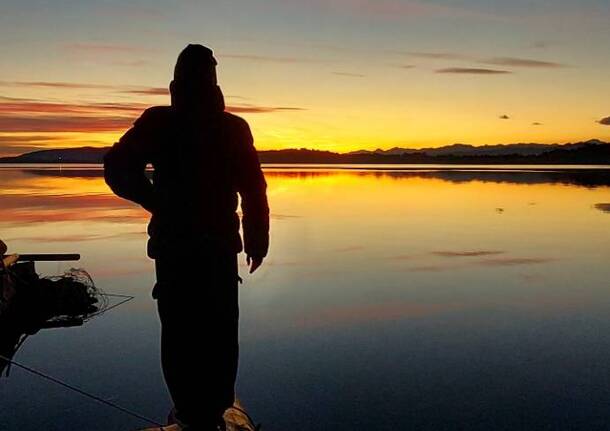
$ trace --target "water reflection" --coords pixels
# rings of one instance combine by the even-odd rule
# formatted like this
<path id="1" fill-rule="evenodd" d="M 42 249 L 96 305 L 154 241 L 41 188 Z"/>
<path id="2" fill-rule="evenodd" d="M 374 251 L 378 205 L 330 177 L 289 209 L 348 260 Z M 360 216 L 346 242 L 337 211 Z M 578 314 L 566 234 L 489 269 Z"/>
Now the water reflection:
<path id="1" fill-rule="evenodd" d="M 577 185 L 587 187 L 610 186 L 610 170 L 606 168 L 575 169 L 558 166 L 542 168 L 529 168 L 525 166 L 520 168 L 506 168 L 502 170 L 489 168 L 485 169 L 479 169 L 475 167 L 459 168 L 449 166 L 435 169 L 426 168 L 396 169 L 385 169 L 379 170 L 354 167 L 343 170 L 335 170 L 280 167 L 266 168 L 266 177 L 273 177 L 299 179 L 317 178 L 345 174 L 378 178 L 391 178 L 399 180 L 406 180 L 410 178 L 434 178 L 456 183 L 476 181 L 502 183 L 525 184 L 543 184 L 548 183 Z M 22 169 L 25 174 L 36 176 L 74 178 L 98 178 L 104 175 L 99 167 L 92 166 L 87 168 L 49 169 Z"/>
<path id="2" fill-rule="evenodd" d="M 272 249 L 267 264 L 241 288 L 241 352 L 238 391 L 248 408 L 267 430 L 344 429 L 455 429 L 457 423 L 464 429 L 603 429 L 610 421 L 610 369 L 605 365 L 610 354 L 609 229 L 610 176 L 602 170 L 562 170 L 557 167 L 529 171 L 523 166 L 517 171 L 420 169 L 413 171 L 331 170 L 275 167 L 267 170 L 272 214 Z M 53 170 L 31 167 L 27 169 L 0 169 L 0 230 L 15 250 L 38 252 L 80 251 L 85 266 L 104 290 L 136 295 L 135 301 L 79 329 L 41 332 L 17 354 L 23 360 L 161 420 L 170 406 L 158 365 L 158 328 L 152 300 L 153 268 L 144 253 L 146 213 L 112 196 L 103 183 L 100 170 L 85 168 Z M 140 426 L 13 372 L 12 378 L 0 386 L 0 420 L 12 430 L 28 418 L 26 429 L 65 429 L 120 430 Z"/>

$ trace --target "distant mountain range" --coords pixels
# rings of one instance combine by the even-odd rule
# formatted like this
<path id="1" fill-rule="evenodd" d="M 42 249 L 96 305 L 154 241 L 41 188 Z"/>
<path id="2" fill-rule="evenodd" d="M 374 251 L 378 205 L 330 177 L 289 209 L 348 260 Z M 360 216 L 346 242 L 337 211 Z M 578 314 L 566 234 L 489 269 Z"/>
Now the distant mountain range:
<path id="1" fill-rule="evenodd" d="M 558 149 L 566 149 L 568 150 L 580 148 L 587 145 L 604 144 L 601 140 L 594 139 L 588 141 L 575 143 L 557 144 L 521 143 L 476 146 L 458 143 L 451 145 L 440 147 L 415 149 L 396 147 L 386 150 L 378 149 L 373 151 L 365 150 L 354 151 L 347 154 L 368 154 L 391 155 L 416 154 L 426 154 L 430 156 L 502 156 L 511 155 L 534 156 Z"/>
<path id="2" fill-rule="evenodd" d="M 404 148 L 380 149 L 372 151 L 365 150 L 343 153 L 304 149 L 296 149 L 259 151 L 259 157 L 262 163 L 340 164 L 491 164 L 610 164 L 610 143 L 596 140 L 564 144 L 547 144 L 525 143 L 476 146 L 461 144 L 457 144 L 435 148 L 414 149 Z M 0 158 L 0 163 L 90 163 L 95 164 L 102 163 L 104 156 L 109 148 L 80 147 L 76 148 L 44 150 L 32 152 L 13 157 Z"/>

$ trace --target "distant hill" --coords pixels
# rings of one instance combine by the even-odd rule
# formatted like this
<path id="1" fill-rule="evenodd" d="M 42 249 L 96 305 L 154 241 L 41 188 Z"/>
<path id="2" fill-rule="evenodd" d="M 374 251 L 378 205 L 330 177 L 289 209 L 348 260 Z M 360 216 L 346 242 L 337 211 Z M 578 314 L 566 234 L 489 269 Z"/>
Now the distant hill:
<path id="1" fill-rule="evenodd" d="M 448 147 L 443 148 L 430 154 L 426 152 L 404 152 L 400 154 L 369 152 L 356 152 L 344 154 L 323 151 L 307 150 L 288 150 L 266 151 L 259 152 L 260 160 L 264 163 L 287 163 L 376 164 L 610 164 L 610 144 L 599 141 L 592 141 L 583 143 L 548 146 L 545 151 L 537 151 L 532 154 L 511 153 L 489 154 L 484 151 L 480 154 L 476 152 L 444 152 Z"/>
<path id="2" fill-rule="evenodd" d="M 476 147 L 471 145 L 457 144 L 438 148 L 420 149 L 395 148 L 390 150 L 358 151 L 344 154 L 326 151 L 298 149 L 259 151 L 259 157 L 262 163 L 341 164 L 610 164 L 610 143 L 594 140 L 589 141 L 565 144 L 525 144 L 491 145 Z M 79 148 L 44 150 L 27 153 L 19 156 L 0 158 L 0 163 L 101 163 L 109 147 L 98 148 L 88 147 Z"/>
<path id="3" fill-rule="evenodd" d="M 361 150 L 352 152 L 347 154 L 370 154 L 391 155 L 416 154 L 426 154 L 430 156 L 495 156 L 518 155 L 530 156 L 531 155 L 539 155 L 557 149 L 575 149 L 592 144 L 605 144 L 602 141 L 594 139 L 588 141 L 575 143 L 561 144 L 518 143 L 475 146 L 467 144 L 462 144 L 458 143 L 451 145 L 440 147 L 415 149 L 396 147 L 386 150 L 379 149 L 371 151 L 367 150 Z"/>
<path id="4" fill-rule="evenodd" d="M 77 147 L 79 148 L 59 149 L 43 150 L 27 153 L 17 156 L 0 158 L 0 163 L 97 163 L 101 163 L 104 156 L 110 147 Z"/>

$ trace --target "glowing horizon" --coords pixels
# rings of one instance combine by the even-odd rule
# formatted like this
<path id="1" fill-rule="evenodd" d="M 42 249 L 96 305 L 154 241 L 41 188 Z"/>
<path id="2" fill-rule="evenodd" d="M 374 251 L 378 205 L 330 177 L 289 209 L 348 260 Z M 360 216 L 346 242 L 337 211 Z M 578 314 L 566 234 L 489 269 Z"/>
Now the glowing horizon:
<path id="1" fill-rule="evenodd" d="M 610 141 L 610 109 L 606 96 L 610 93 L 608 43 L 610 39 L 610 5 L 603 1 L 587 0 L 578 3 L 556 0 L 553 6 L 533 6 L 525 0 L 504 3 L 473 0 L 424 2 L 393 0 L 344 0 L 301 2 L 247 2 L 240 0 L 229 5 L 189 3 L 170 8 L 161 2 L 127 6 L 119 2 L 89 2 L 60 6 L 9 1 L 0 17 L 3 58 L 8 59 L 0 72 L 0 156 L 58 147 L 110 146 L 147 106 L 169 104 L 167 89 L 176 55 L 188 42 L 203 43 L 213 48 L 219 61 L 219 79 L 227 100 L 228 110 L 248 119 L 259 150 L 305 148 L 343 152 L 362 149 L 435 147 L 459 143 L 478 145 L 524 142 L 561 143 L 598 139 Z"/>

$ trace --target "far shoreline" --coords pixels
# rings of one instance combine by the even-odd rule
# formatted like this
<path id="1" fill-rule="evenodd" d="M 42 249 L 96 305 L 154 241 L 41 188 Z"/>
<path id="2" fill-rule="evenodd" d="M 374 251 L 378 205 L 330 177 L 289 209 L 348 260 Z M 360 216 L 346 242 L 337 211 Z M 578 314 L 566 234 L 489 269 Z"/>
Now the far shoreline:
<path id="1" fill-rule="evenodd" d="M 455 145 L 434 149 L 411 150 L 405 149 L 394 149 L 399 153 L 377 152 L 338 153 L 327 151 L 305 149 L 265 150 L 258 151 L 258 156 L 261 163 L 267 165 L 289 164 L 311 166 L 315 165 L 334 166 L 384 166 L 391 167 L 408 165 L 431 166 L 453 166 L 458 165 L 481 166 L 498 166 L 505 165 L 530 166 L 535 165 L 580 166 L 590 165 L 601 166 L 610 165 L 610 143 L 597 140 L 559 145 L 533 144 L 519 144 L 476 147 L 461 145 Z M 64 166 L 78 164 L 101 164 L 110 147 L 80 147 L 59 149 L 41 150 L 10 157 L 0 157 L 0 165 L 13 164 L 43 164 Z"/>
<path id="2" fill-rule="evenodd" d="M 278 169 L 285 170 L 326 170 L 331 169 L 338 170 L 383 171 L 419 171 L 423 170 L 462 171 L 467 170 L 490 171 L 525 171 L 536 172 L 585 170 L 590 173 L 610 173 L 610 164 L 568 163 L 473 163 L 367 163 L 331 163 L 300 162 L 282 163 L 261 163 L 262 168 L 266 170 L 274 170 Z M 0 161 L 0 169 L 39 169 L 60 170 L 64 168 L 68 170 L 76 170 L 80 169 L 91 170 L 103 170 L 103 163 L 96 163 L 72 161 L 68 162 L 6 162 Z M 153 168 L 149 166 L 147 170 L 152 172 Z"/>

